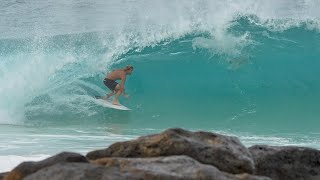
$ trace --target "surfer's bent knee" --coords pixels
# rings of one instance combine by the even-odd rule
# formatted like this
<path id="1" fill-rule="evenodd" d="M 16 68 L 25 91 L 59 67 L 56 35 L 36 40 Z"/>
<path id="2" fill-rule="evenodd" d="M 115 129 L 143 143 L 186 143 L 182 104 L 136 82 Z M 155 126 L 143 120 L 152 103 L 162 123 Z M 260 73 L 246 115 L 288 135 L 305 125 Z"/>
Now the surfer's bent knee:
<path id="1" fill-rule="evenodd" d="M 118 83 L 114 89 L 115 93 L 116 92 L 120 90 L 120 85 Z"/>

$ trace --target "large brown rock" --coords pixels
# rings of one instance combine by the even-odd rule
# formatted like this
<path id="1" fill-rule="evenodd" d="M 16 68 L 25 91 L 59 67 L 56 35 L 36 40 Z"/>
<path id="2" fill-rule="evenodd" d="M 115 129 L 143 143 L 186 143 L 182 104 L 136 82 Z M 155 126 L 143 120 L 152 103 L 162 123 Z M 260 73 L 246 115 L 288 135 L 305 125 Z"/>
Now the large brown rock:
<path id="1" fill-rule="evenodd" d="M 6 173 L 0 173 L 0 180 L 2 180 L 4 177 L 8 172 L 4 172 Z"/>
<path id="2" fill-rule="evenodd" d="M 121 172 L 120 173 L 119 168 L 111 168 L 109 169 L 102 166 L 92 164 L 88 163 L 60 163 L 44 168 L 24 178 L 24 180 L 106 180 L 129 179 L 133 179 L 135 178 L 130 178 L 130 174 L 129 174 L 125 172 Z"/>
<path id="3" fill-rule="evenodd" d="M 256 176 L 245 174 L 234 175 L 222 172 L 212 166 L 202 164 L 191 158 L 186 156 L 171 156 L 169 157 L 145 158 L 105 158 L 94 161 L 90 164 L 70 163 L 58 164 L 41 170 L 25 178 L 25 180 L 61 180 L 59 179 L 78 180 L 82 179 L 91 180 L 105 180 L 140 179 L 138 180 L 144 179 L 148 180 L 161 179 L 176 180 L 174 179 L 185 180 L 199 180 L 203 179 L 218 180 L 270 180 L 269 178 Z"/>
<path id="4" fill-rule="evenodd" d="M 275 180 L 320 180 L 320 151 L 315 149 L 310 148 L 296 147 L 280 147 L 260 145 L 256 145 L 249 148 L 250 151 L 253 156 L 256 166 L 256 170 L 255 174 L 268 176 Z"/>
<path id="5" fill-rule="evenodd" d="M 186 155 L 195 159 L 202 163 L 212 165 L 223 171 L 235 174 L 242 173 L 252 173 L 254 168 L 253 160 L 251 159 L 251 155 L 246 147 L 244 147 L 236 137 L 232 137 L 206 132 L 192 132 L 181 129 L 169 129 L 160 134 L 152 135 L 141 137 L 135 140 L 116 143 L 105 149 L 91 152 L 87 154 L 87 158 L 93 160 L 105 157 L 152 157 L 176 155 Z"/>
<path id="6" fill-rule="evenodd" d="M 46 167 L 51 166 L 58 163 L 65 162 L 77 162 L 88 163 L 88 161 L 83 155 L 75 153 L 68 152 L 64 152 L 62 153 L 61 153 L 41 161 L 37 162 L 24 162 L 20 164 L 16 167 L 4 177 L 4 180 L 21 180 L 28 175 L 34 173 L 39 170 Z"/>

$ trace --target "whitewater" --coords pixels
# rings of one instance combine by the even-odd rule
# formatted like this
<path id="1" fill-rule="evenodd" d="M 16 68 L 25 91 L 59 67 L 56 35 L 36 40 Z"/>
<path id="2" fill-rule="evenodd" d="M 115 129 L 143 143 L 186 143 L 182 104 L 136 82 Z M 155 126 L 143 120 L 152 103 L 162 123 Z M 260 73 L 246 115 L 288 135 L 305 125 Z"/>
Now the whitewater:
<path id="1" fill-rule="evenodd" d="M 320 149 L 320 70 L 320 0 L 242 0 L 189 0 L 185 1 L 167 0 L 158 1 L 142 0 L 94 0 L 90 1 L 40 0 L 10 0 L 0 3 L 0 172 L 7 171 L 24 160 L 39 160 L 62 151 L 72 151 L 82 153 L 105 147 L 115 142 L 132 139 L 139 136 L 158 132 L 171 127 L 179 127 L 191 130 L 203 130 L 238 136 L 246 146 L 254 144 L 307 146 Z M 127 78 L 125 89 L 131 99 L 120 98 L 120 102 L 133 110 L 126 112 L 106 108 L 96 103 L 94 96 L 100 96 L 109 92 L 102 82 L 106 74 L 114 69 L 124 67 L 128 64 L 134 65 L 134 73 Z"/>

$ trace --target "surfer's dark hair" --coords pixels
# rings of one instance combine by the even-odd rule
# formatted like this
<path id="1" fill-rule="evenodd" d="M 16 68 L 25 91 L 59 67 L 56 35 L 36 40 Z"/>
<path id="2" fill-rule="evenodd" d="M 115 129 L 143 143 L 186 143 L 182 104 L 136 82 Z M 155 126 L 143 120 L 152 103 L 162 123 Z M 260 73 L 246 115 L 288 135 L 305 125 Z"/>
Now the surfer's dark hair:
<path id="1" fill-rule="evenodd" d="M 131 65 L 127 65 L 125 69 L 126 70 L 134 69 L 133 68 L 133 66 Z"/>

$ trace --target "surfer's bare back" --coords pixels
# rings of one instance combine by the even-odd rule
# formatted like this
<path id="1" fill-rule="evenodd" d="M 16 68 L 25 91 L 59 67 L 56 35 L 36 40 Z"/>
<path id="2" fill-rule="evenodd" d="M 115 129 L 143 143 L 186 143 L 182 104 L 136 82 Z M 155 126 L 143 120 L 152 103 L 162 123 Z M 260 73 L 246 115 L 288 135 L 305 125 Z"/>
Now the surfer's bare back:
<path id="1" fill-rule="evenodd" d="M 126 78 L 127 75 L 131 75 L 133 71 L 133 66 L 129 65 L 122 69 L 117 69 L 108 74 L 107 75 L 103 82 L 112 92 L 106 95 L 103 99 L 107 100 L 109 98 L 115 94 L 116 94 L 114 99 L 112 103 L 115 105 L 120 105 L 119 101 L 118 100 L 120 95 L 123 93 L 124 96 L 128 98 L 129 96 L 129 95 L 125 93 L 125 88 L 124 86 Z M 120 80 L 121 78 L 121 82 L 119 85 L 116 81 L 116 80 Z"/>

